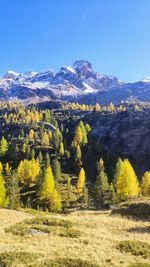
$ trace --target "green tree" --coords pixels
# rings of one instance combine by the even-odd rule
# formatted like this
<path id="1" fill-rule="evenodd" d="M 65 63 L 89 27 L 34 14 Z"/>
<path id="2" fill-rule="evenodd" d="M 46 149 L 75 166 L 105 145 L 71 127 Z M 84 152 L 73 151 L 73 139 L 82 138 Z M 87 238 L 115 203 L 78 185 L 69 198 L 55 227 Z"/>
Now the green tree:
<path id="1" fill-rule="evenodd" d="M 3 156 L 1 157 L 5 156 L 6 152 L 7 154 L 8 149 L 8 145 L 7 141 L 4 137 L 3 135 L 2 138 L 0 141 L 0 156 Z"/>
<path id="2" fill-rule="evenodd" d="M 20 195 L 19 180 L 16 172 L 14 170 L 13 173 L 11 177 L 8 190 L 9 202 L 9 208 L 11 209 L 15 209 L 19 208 L 20 204 Z"/>
<path id="3" fill-rule="evenodd" d="M 56 180 L 60 179 L 61 175 L 61 167 L 60 163 L 57 158 L 53 160 L 52 163 L 52 167 L 54 175 L 54 176 L 56 179 Z"/>
<path id="4" fill-rule="evenodd" d="M 95 204 L 97 208 L 99 208 L 105 206 L 108 202 L 108 198 L 109 186 L 107 174 L 105 173 L 104 162 L 101 158 L 98 163 L 97 161 L 97 175 L 95 185 Z"/>
<path id="5" fill-rule="evenodd" d="M 50 166 L 50 157 L 49 153 L 46 153 L 45 160 L 45 164 L 46 168 Z"/>
<path id="6" fill-rule="evenodd" d="M 143 195 L 146 196 L 150 196 L 150 171 L 148 172 L 149 171 L 145 172 L 142 178 L 141 189 Z"/>

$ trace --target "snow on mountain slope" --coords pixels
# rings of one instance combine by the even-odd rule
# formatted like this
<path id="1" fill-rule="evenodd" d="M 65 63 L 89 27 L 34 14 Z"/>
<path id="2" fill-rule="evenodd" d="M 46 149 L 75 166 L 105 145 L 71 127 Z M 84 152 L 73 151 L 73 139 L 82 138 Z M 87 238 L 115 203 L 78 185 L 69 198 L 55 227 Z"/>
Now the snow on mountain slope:
<path id="1" fill-rule="evenodd" d="M 102 104 L 107 104 L 111 102 L 118 103 L 123 100 L 127 100 L 133 98 L 139 100 L 146 101 L 150 100 L 150 78 L 146 78 L 142 81 L 131 83 L 125 83 L 119 80 L 113 76 L 109 76 L 96 72 L 92 68 L 92 64 L 85 60 L 78 60 L 71 65 L 66 67 L 62 67 L 59 72 L 55 73 L 51 70 L 43 72 L 39 72 L 29 71 L 23 74 L 17 73 L 13 71 L 8 71 L 4 76 L 0 78 L 0 100 L 19 99 L 24 100 L 22 99 L 34 98 L 53 99 L 55 100 L 60 99 L 66 100 L 79 101 L 83 103 L 95 104 L 96 102 L 100 102 Z"/>

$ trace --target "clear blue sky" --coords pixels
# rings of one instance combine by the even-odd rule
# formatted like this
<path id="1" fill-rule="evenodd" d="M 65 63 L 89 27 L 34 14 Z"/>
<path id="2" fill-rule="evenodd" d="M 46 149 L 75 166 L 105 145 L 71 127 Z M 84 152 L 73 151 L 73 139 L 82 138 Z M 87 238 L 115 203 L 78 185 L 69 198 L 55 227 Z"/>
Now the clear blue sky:
<path id="1" fill-rule="evenodd" d="M 2 75 L 8 70 L 23 72 L 30 70 L 40 71 L 52 68 L 57 72 L 63 65 L 69 65 L 76 60 L 81 59 L 89 60 L 93 65 L 94 69 L 105 74 L 114 75 L 123 80 L 128 81 L 138 80 L 150 75 L 150 0 L 0 0 L 0 75 Z"/>

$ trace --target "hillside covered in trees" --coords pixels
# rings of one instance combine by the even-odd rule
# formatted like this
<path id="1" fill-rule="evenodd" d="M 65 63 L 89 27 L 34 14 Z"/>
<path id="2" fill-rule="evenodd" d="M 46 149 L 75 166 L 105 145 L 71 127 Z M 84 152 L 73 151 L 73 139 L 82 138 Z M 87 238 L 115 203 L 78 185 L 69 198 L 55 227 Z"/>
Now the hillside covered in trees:
<path id="1" fill-rule="evenodd" d="M 123 115 L 127 112 L 142 112 L 143 107 L 138 105 L 120 105 L 115 107 L 112 103 L 108 106 L 101 107 L 99 104 L 92 106 L 64 102 L 60 103 L 47 103 L 35 105 L 31 105 L 26 107 L 18 103 L 4 102 L 0 104 L 0 121 L 1 125 L 0 132 L 0 207 L 8 207 L 12 209 L 16 209 L 20 207 L 28 207 L 40 210 L 50 211 L 65 212 L 69 209 L 74 208 L 90 208 L 94 209 L 107 208 L 120 202 L 140 197 L 146 197 L 150 196 L 150 173 L 148 167 L 139 177 L 135 171 L 136 164 L 132 166 L 130 160 L 124 156 L 121 158 L 105 145 L 110 144 L 103 138 L 96 138 L 100 133 L 99 127 L 104 127 L 104 123 L 99 124 L 104 119 L 106 123 L 106 116 L 119 116 Z M 96 130 L 95 124 L 98 126 Z"/>

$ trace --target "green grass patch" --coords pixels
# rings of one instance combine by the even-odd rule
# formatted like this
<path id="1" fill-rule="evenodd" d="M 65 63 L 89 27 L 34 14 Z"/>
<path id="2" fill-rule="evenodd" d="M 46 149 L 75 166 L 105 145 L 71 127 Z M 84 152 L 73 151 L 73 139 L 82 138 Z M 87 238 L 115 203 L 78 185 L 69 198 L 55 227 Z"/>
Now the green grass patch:
<path id="1" fill-rule="evenodd" d="M 149 244 L 145 242 L 135 241 L 131 241 L 125 240 L 127 241 L 122 241 L 117 245 L 117 249 L 118 249 L 122 252 L 130 253 L 136 256 L 140 256 L 145 259 L 150 259 L 150 244 Z"/>
<path id="2" fill-rule="evenodd" d="M 74 238 L 78 238 L 81 234 L 80 231 L 73 228 L 73 223 L 69 221 L 61 219 L 61 220 L 44 217 L 35 217 L 35 218 L 28 220 L 26 220 L 20 223 L 18 223 L 7 228 L 5 230 L 6 233 L 11 233 L 15 235 L 24 236 L 35 235 L 50 234 L 50 233 L 58 235 L 62 237 Z"/>
<path id="3" fill-rule="evenodd" d="M 150 263 L 134 263 L 136 264 L 132 264 L 127 267 L 150 267 Z"/>
<path id="4" fill-rule="evenodd" d="M 65 237 L 73 238 L 77 238 L 81 236 L 81 232 L 79 230 L 73 229 L 65 229 L 60 232 L 60 236 Z"/>
<path id="5" fill-rule="evenodd" d="M 25 220 L 24 223 L 29 224 L 38 224 L 57 227 L 59 226 L 60 227 L 69 228 L 73 226 L 73 223 L 71 221 L 62 219 L 57 219 L 45 217 L 36 217 L 34 218 L 29 220 Z"/>
<path id="6" fill-rule="evenodd" d="M 43 267 L 100 267 L 99 265 L 92 263 L 88 261 L 85 261 L 80 259 L 64 258 L 57 258 L 59 259 L 51 260 L 46 260 L 44 263 Z"/>
<path id="7" fill-rule="evenodd" d="M 23 263 L 26 266 L 38 266 L 35 261 L 35 259 L 38 260 L 38 259 L 40 255 L 39 255 L 35 253 L 29 253 L 24 251 L 20 252 L 16 252 L 15 251 L 11 252 L 8 252 L 0 253 L 0 266 L 3 267 L 15 267 L 17 263 L 18 267 L 20 263 L 21 267 Z"/>

